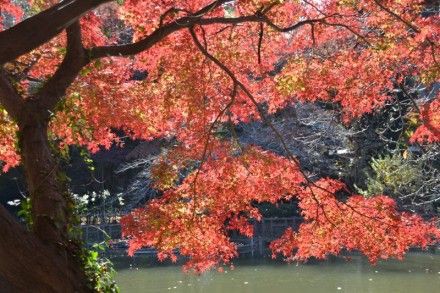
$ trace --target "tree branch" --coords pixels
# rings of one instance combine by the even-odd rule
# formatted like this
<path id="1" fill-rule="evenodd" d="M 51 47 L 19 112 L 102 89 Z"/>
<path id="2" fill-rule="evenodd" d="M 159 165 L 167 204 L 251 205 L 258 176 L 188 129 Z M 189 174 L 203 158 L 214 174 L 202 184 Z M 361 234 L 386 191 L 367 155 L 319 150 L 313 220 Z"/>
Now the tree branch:
<path id="1" fill-rule="evenodd" d="M 199 10 L 192 16 L 196 17 L 200 17 L 210 12 L 224 4 L 229 2 L 233 2 L 235 0 L 217 0 Z"/>
<path id="2" fill-rule="evenodd" d="M 59 100 L 64 96 L 67 89 L 77 76 L 81 70 L 88 62 L 85 54 L 85 50 L 83 47 L 81 35 L 81 28 L 78 20 L 67 28 L 67 51 L 63 61 L 55 73 L 46 83 L 36 95 L 35 97 L 38 102 L 40 107 L 45 111 L 45 115 L 49 115 L 49 111 L 53 111 Z"/>
<path id="3" fill-rule="evenodd" d="M 180 18 L 171 23 L 161 26 L 152 33 L 143 39 L 132 44 L 96 47 L 87 50 L 89 58 L 94 59 L 110 56 L 123 56 L 134 55 L 151 48 L 153 46 L 160 41 L 171 34 L 183 28 L 188 28 L 197 25 L 202 26 L 216 24 L 239 24 L 248 22 L 265 23 L 278 32 L 290 32 L 308 24 L 321 23 L 325 24 L 324 20 L 332 16 L 315 19 L 309 19 L 298 22 L 291 26 L 283 28 L 278 26 L 271 21 L 264 15 L 258 13 L 251 15 L 232 18 L 222 17 L 202 18 L 203 15 L 197 16 L 193 15 Z"/>
<path id="4" fill-rule="evenodd" d="M 188 16 L 180 18 L 172 23 L 166 24 L 159 28 L 143 39 L 132 44 L 96 47 L 88 49 L 88 56 L 92 59 L 96 59 L 108 56 L 123 56 L 134 55 L 149 49 L 157 43 L 173 33 L 182 29 L 190 27 L 196 24 L 202 25 L 221 24 L 237 24 L 247 22 L 259 22 L 263 21 L 258 15 L 253 15 L 234 18 L 214 17 L 216 18 L 202 18 L 202 16 Z"/>
<path id="5" fill-rule="evenodd" d="M 286 153 L 287 157 L 298 169 L 298 170 L 303 176 L 311 193 L 312 197 L 316 203 L 318 208 L 322 210 L 324 216 L 328 222 L 335 226 L 335 224 L 331 221 L 326 212 L 312 188 L 312 186 L 319 187 L 311 181 L 301 168 L 299 161 L 295 157 L 290 151 L 282 135 L 269 120 L 266 116 L 263 110 L 256 100 L 254 96 L 249 90 L 235 75 L 228 67 L 215 57 L 208 52 L 202 45 L 198 39 L 193 27 L 190 27 L 189 30 L 193 40 L 196 46 L 203 55 L 210 60 L 215 64 L 229 76 L 234 84 L 241 89 L 252 102 L 256 108 L 263 122 L 264 122 L 270 127 L 277 137 L 281 143 Z M 308 24 L 307 22 L 302 25 Z"/>
<path id="6" fill-rule="evenodd" d="M 258 64 L 261 64 L 261 55 L 262 45 L 264 34 L 264 23 L 260 23 L 260 29 L 258 43 L 257 51 L 258 60 Z"/>
<path id="7" fill-rule="evenodd" d="M 23 104 L 23 100 L 11 83 L 8 79 L 6 72 L 0 67 L 0 103 L 14 120 L 17 120 L 21 109 Z"/>
<path id="8" fill-rule="evenodd" d="M 284 32 L 282 33 L 290 32 L 299 28 L 305 25 L 311 25 L 315 23 L 325 23 L 326 19 L 335 16 L 333 15 L 329 15 L 331 16 L 326 16 L 321 18 L 313 19 L 308 19 L 300 21 L 288 27 L 283 28 L 275 24 L 271 21 L 265 16 L 262 16 L 263 21 L 269 25 L 270 27 L 279 32 Z"/>
<path id="9" fill-rule="evenodd" d="M 265 23 L 279 32 L 290 32 L 307 24 L 322 23 L 332 15 L 317 19 L 307 19 L 285 28 L 279 27 L 263 14 L 259 12 L 253 15 L 243 16 L 234 18 L 222 17 L 203 18 L 206 14 L 232 0 L 221 0 L 215 1 L 191 15 L 182 17 L 172 22 L 165 24 L 143 39 L 132 44 L 96 47 L 88 49 L 84 49 L 81 42 L 81 35 L 78 17 L 83 13 L 100 4 L 111 0 L 92 0 L 88 1 L 82 0 L 67 0 L 19 24 L 7 31 L 0 33 L 0 45 L 6 34 L 23 33 L 22 30 L 32 25 L 34 26 L 40 22 L 45 21 L 43 28 L 36 33 L 38 37 L 32 37 L 29 42 L 20 45 L 22 52 L 26 52 L 34 46 L 39 45 L 43 42 L 62 30 L 64 26 L 71 24 L 67 29 L 68 41 L 67 53 L 62 63 L 54 75 L 36 95 L 32 102 L 36 102 L 45 119 L 49 115 L 68 87 L 74 80 L 82 68 L 94 59 L 110 56 L 124 56 L 137 54 L 150 48 L 174 32 L 197 25 L 228 24 L 237 24 L 249 22 Z M 9 46 L 5 49 L 0 49 L 0 60 L 6 60 L 19 56 L 21 52 L 7 53 L 13 47 Z M 34 33 L 31 29 L 27 34 Z M 7 52 L 2 56 L 1 52 Z"/>
<path id="10" fill-rule="evenodd" d="M 403 23 L 409 28 L 413 30 L 414 32 L 419 33 L 420 33 L 420 29 L 410 22 L 404 19 L 399 15 L 394 12 L 390 9 L 382 4 L 379 0 L 373 0 L 380 8 L 395 18 L 399 21 Z"/>
<path id="11" fill-rule="evenodd" d="M 0 65 L 13 60 L 22 55 L 36 48 L 50 40 L 65 29 L 85 13 L 102 4 L 113 0 L 65 0 L 50 8 L 21 22 L 7 30 L 0 32 Z"/>

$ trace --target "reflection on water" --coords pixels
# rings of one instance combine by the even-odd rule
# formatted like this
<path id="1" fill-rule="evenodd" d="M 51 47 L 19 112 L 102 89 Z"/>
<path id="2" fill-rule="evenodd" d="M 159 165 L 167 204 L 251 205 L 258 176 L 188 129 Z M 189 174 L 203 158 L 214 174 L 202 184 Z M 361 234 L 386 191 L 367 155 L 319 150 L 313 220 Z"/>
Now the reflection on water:
<path id="1" fill-rule="evenodd" d="M 267 259 L 255 260 L 240 260 L 236 262 L 234 270 L 226 269 L 224 273 L 214 271 L 206 273 L 200 276 L 182 273 L 180 266 L 152 264 L 151 260 L 141 259 L 128 259 L 116 261 L 118 271 L 117 280 L 123 293 L 154 292 L 215 293 L 256 293 L 269 292 L 273 293 L 294 292 L 308 293 L 333 292 L 412 293 L 433 293 L 440 292 L 440 255 L 424 253 L 411 253 L 401 262 L 393 260 L 379 263 L 377 266 L 371 267 L 366 260 L 358 256 L 354 256 L 350 262 L 335 260 L 310 264 L 285 264 Z"/>

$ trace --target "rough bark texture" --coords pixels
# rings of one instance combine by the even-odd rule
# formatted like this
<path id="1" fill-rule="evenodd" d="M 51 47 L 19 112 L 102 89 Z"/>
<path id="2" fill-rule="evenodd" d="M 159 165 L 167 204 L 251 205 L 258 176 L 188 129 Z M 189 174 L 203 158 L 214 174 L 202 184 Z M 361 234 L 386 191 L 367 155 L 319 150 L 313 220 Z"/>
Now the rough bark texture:
<path id="1" fill-rule="evenodd" d="M 83 274 L 76 263 L 67 255 L 63 255 L 62 249 L 57 252 L 52 246 L 46 245 L 39 240 L 31 233 L 25 230 L 8 212 L 4 207 L 0 205 L 0 291 L 5 293 L 10 292 L 14 293 L 19 292 L 47 293 L 54 292 L 90 292 L 91 290 L 87 288 Z"/>
<path id="2" fill-rule="evenodd" d="M 88 292 L 88 282 L 78 258 L 80 248 L 69 239 L 69 227 L 72 223 L 72 212 L 73 206 L 69 196 L 66 183 L 58 161 L 48 140 L 48 123 L 56 105 L 64 95 L 67 88 L 84 65 L 84 51 L 81 40 L 81 30 L 78 21 L 70 21 L 90 8 L 109 0 L 97 0 L 89 1 L 76 0 L 62 2 L 68 6 L 54 12 L 50 9 L 0 34 L 0 45 L 15 38 L 4 39 L 5 34 L 10 33 L 17 38 L 23 38 L 23 28 L 49 13 L 62 14 L 62 18 L 69 19 L 67 31 L 67 53 L 63 62 L 54 75 L 43 87 L 36 96 L 25 99 L 14 88 L 6 73 L 1 67 L 2 60 L 0 60 L 0 102 L 19 126 L 19 144 L 32 210 L 32 233 L 27 231 L 1 207 L 0 218 L 0 292 Z M 20 45 L 22 52 L 15 52 L 13 56 L 27 51 L 38 42 L 30 46 Z M 78 5 L 82 10 L 76 14 L 73 6 Z M 47 22 L 46 28 L 52 31 L 53 23 Z M 44 33 L 42 41 L 50 37 L 50 33 Z"/>
<path id="3" fill-rule="evenodd" d="M 45 122 L 31 121 L 25 125 L 20 127 L 20 144 L 29 195 L 30 195 L 32 206 L 33 229 L 35 233 L 43 242 L 62 245 L 66 244 L 67 229 L 68 221 L 70 217 L 67 194 L 67 189 L 61 181 L 61 175 L 57 161 L 52 155 L 47 136 L 47 126 Z"/>
<path id="4" fill-rule="evenodd" d="M 81 16 L 96 7 L 112 0 L 71 0 L 69 1 L 62 1 L 48 9 L 28 18 L 7 30 L 0 32 L 0 45 L 0 65 L 11 61 L 45 43 L 54 37 L 66 28 Z"/>
<path id="5" fill-rule="evenodd" d="M 66 186 L 63 182 L 57 160 L 53 155 L 47 138 L 47 122 L 38 119 L 31 111 L 25 120 L 20 125 L 20 144 L 27 184 L 32 205 L 33 233 L 27 231 L 0 205 L 0 292 L 91 292 L 87 287 L 87 280 L 78 259 L 75 255 L 79 250 L 68 240 L 68 227 L 71 217 L 71 208 Z"/>

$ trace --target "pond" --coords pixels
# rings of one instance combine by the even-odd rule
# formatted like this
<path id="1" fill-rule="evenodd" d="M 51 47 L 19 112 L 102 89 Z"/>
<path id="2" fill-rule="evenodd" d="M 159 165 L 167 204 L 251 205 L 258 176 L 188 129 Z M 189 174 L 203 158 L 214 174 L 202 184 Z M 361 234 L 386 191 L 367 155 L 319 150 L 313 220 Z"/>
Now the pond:
<path id="1" fill-rule="evenodd" d="M 296 292 L 306 293 L 337 292 L 408 293 L 429 293 L 440 292 L 440 254 L 418 253 L 412 253 L 407 255 L 404 261 L 391 260 L 380 262 L 377 266 L 372 266 L 363 258 L 359 256 L 353 256 L 350 262 L 334 258 L 328 261 L 303 264 L 288 264 L 268 259 L 243 259 L 235 261 L 235 270 L 226 269 L 223 273 L 211 271 L 201 275 L 187 274 L 183 273 L 180 266 L 174 265 L 159 265 L 149 260 L 140 258 L 116 260 L 117 273 L 117 280 L 122 292 L 138 293 L 142 292 L 221 293 L 258 293 L 269 292 L 273 293 Z"/>

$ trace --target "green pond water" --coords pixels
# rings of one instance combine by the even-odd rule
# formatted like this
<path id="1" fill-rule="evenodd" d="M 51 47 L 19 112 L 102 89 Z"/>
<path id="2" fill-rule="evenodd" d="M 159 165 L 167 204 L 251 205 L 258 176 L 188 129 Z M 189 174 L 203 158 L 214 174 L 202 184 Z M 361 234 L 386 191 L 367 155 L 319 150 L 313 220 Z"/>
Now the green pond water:
<path id="1" fill-rule="evenodd" d="M 183 273 L 180 266 L 174 265 L 159 265 L 151 260 L 143 258 L 129 258 L 115 261 L 118 273 L 116 278 L 122 292 L 138 293 L 143 292 L 222 293 L 260 293 L 267 292 L 271 293 L 298 292 L 304 293 L 339 292 L 406 293 L 440 293 L 440 254 L 418 253 L 411 253 L 402 261 L 390 260 L 381 262 L 375 266 L 370 266 L 366 260 L 359 256 L 353 256 L 351 261 L 344 261 L 340 259 L 306 264 L 287 264 L 267 259 L 248 259 L 235 261 L 235 270 L 225 269 L 224 273 L 213 271 L 201 275 L 187 274 Z"/>

